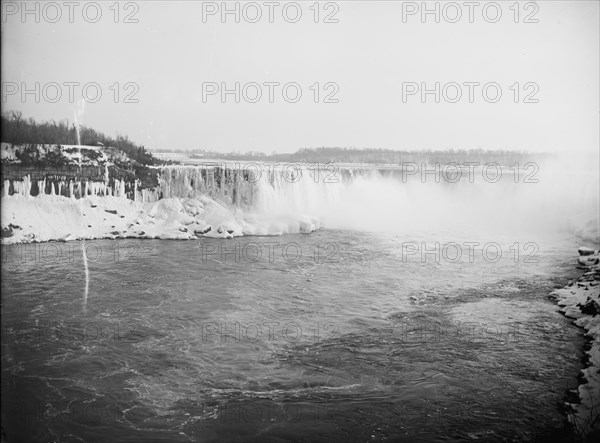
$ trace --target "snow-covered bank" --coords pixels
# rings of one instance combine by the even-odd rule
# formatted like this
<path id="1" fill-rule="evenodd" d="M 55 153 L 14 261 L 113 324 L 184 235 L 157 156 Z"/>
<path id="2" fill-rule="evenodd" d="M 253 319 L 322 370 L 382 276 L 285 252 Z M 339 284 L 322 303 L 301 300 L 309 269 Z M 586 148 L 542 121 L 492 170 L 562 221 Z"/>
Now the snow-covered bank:
<path id="1" fill-rule="evenodd" d="M 565 288 L 556 290 L 550 293 L 549 297 L 555 300 L 560 307 L 560 311 L 567 317 L 574 319 L 574 324 L 584 329 L 586 336 L 589 340 L 590 347 L 585 351 L 587 358 L 587 365 L 581 372 L 583 383 L 578 387 L 577 392 L 580 400 L 579 404 L 568 404 L 573 411 L 568 417 L 576 432 L 580 437 L 584 437 L 594 432 L 600 433 L 600 278 L 599 251 L 595 251 L 588 248 L 580 248 L 579 264 L 587 271 L 578 280 L 570 282 Z"/>
<path id="2" fill-rule="evenodd" d="M 80 239 L 128 238 L 193 239 L 203 236 L 225 238 L 246 235 L 279 235 L 287 233 L 309 233 L 319 228 L 319 221 L 308 216 L 269 218 L 244 211 L 239 208 L 229 208 L 206 196 L 191 198 L 168 198 L 146 203 L 113 196 L 88 196 L 78 200 L 56 195 L 29 196 L 12 195 L 2 197 L 2 243 L 6 244 L 57 240 L 64 241 Z"/>

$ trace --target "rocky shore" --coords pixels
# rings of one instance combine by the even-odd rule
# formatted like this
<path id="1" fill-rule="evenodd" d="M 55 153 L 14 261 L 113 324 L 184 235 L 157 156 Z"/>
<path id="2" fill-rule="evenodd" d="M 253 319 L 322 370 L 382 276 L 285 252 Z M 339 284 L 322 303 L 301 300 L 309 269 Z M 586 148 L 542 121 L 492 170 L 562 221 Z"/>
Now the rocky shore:
<path id="1" fill-rule="evenodd" d="M 579 378 L 581 382 L 576 392 L 579 398 L 579 403 L 566 403 L 569 411 L 568 419 L 578 437 L 585 441 L 591 441 L 600 435 L 600 263 L 600 252 L 583 246 L 579 251 L 578 267 L 585 271 L 577 280 L 571 281 L 566 287 L 552 291 L 549 295 L 560 307 L 560 311 L 567 317 L 573 319 L 573 323 L 583 329 L 588 342 L 585 350 L 584 365 Z"/>

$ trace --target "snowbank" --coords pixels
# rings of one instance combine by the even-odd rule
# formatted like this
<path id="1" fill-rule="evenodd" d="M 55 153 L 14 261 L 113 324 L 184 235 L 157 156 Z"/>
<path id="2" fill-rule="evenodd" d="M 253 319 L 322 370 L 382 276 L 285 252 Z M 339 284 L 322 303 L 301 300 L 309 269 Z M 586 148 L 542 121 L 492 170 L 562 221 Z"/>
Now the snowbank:
<path id="1" fill-rule="evenodd" d="M 579 436 L 584 437 L 593 432 L 600 432 L 600 277 L 599 252 L 588 248 L 580 248 L 578 261 L 588 272 L 584 273 L 577 281 L 571 282 L 563 289 L 559 289 L 550 293 L 549 297 L 556 300 L 565 316 L 574 319 L 574 324 L 584 329 L 586 337 L 590 339 L 590 349 L 585 351 L 588 358 L 588 364 L 581 372 L 585 382 L 579 386 L 577 392 L 580 400 L 580 404 L 568 404 L 573 411 L 568 418 Z"/>
<path id="2" fill-rule="evenodd" d="M 147 203 L 109 196 L 88 196 L 81 199 L 75 199 L 53 195 L 30 196 L 14 195 L 2 197 L 2 244 L 51 241 L 64 241 L 80 239 L 150 238 L 171 239 L 194 239 L 200 237 L 230 238 L 245 235 L 279 235 L 287 233 L 309 233 L 319 228 L 319 221 L 307 216 L 274 218 L 248 213 L 236 208 L 229 208 L 206 196 L 194 198 L 167 198 Z"/>

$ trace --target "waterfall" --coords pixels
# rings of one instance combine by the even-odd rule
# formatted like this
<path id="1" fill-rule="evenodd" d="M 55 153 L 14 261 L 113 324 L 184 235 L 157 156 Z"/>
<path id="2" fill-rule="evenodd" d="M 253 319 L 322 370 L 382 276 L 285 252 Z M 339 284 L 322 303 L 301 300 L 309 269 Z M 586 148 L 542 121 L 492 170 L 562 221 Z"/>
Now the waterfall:
<path id="1" fill-rule="evenodd" d="M 158 187 L 142 189 L 137 180 L 127 181 L 114 178 L 111 183 L 107 181 L 106 167 L 103 181 L 55 179 L 32 180 L 28 175 L 21 180 L 4 180 L 3 194 L 37 195 L 52 194 L 57 188 L 59 194 L 71 198 L 80 198 L 85 195 L 104 195 L 131 199 L 140 204 L 167 198 L 202 199 L 209 197 L 236 213 L 259 217 L 262 223 L 269 224 L 272 219 L 318 220 L 326 227 L 340 229 L 410 232 L 416 229 L 431 229 L 459 227 L 464 230 L 485 228 L 499 232 L 518 231 L 525 226 L 530 232 L 550 228 L 582 230 L 583 221 L 588 220 L 588 225 L 598 219 L 598 172 L 590 169 L 591 162 L 580 164 L 557 161 L 539 165 L 534 182 L 525 182 L 523 178 L 531 176 L 531 170 L 521 170 L 517 176 L 513 168 L 504 168 L 501 181 L 490 180 L 482 166 L 469 172 L 465 169 L 458 181 L 437 172 L 433 165 L 419 165 L 420 172 L 396 166 L 350 166 L 250 163 L 243 164 L 231 162 L 153 167 L 158 175 Z"/>
<path id="2" fill-rule="evenodd" d="M 255 186 L 256 181 L 253 170 L 243 170 L 237 165 L 218 165 L 208 164 L 199 166 L 167 166 L 162 168 L 159 178 L 159 189 L 162 196 L 167 198 L 172 197 L 190 198 L 205 195 L 220 201 L 228 205 L 249 207 L 253 204 L 256 187 Z"/>
<path id="3" fill-rule="evenodd" d="M 310 166 L 262 165 L 255 164 L 243 166 L 237 163 L 217 165 L 210 164 L 202 165 L 179 165 L 163 167 L 159 177 L 159 190 L 164 198 L 176 197 L 183 198 L 191 198 L 206 195 L 226 205 L 255 211 L 261 213 L 277 214 L 292 213 L 306 213 L 319 212 L 327 205 L 339 198 L 343 185 L 340 177 L 325 183 L 311 170 Z"/>
<path id="4" fill-rule="evenodd" d="M 207 195 L 227 206 L 238 207 L 246 211 L 274 219 L 281 216 L 301 217 L 306 215 L 321 220 L 326 227 L 342 229 L 399 232 L 413 232 L 417 230 L 461 229 L 467 231 L 481 229 L 496 233 L 514 232 L 522 236 L 526 233 L 554 232 L 558 229 L 577 230 L 591 218 L 598 219 L 598 173 L 584 164 L 567 163 L 558 160 L 537 165 L 539 172 L 531 176 L 531 169 L 502 168 L 500 181 L 495 181 L 483 165 L 472 170 L 463 166 L 456 177 L 439 165 L 420 164 L 416 173 L 413 165 L 377 167 L 285 164 L 281 165 L 250 163 L 243 165 L 236 163 L 167 166 L 160 170 L 158 193 L 164 197 L 186 198 Z M 524 177 L 536 178 L 529 182 Z"/>

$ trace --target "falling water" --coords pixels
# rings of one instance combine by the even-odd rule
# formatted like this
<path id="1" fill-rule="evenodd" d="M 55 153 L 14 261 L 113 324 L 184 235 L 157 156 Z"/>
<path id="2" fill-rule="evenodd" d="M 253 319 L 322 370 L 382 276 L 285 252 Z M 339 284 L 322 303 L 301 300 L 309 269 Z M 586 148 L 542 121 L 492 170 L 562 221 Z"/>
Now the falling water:
<path id="1" fill-rule="evenodd" d="M 262 217 L 266 226 L 276 219 L 308 216 L 319 220 L 325 228 L 358 231 L 400 233 L 422 230 L 433 232 L 455 228 L 464 232 L 484 231 L 491 235 L 510 233 L 521 236 L 553 235 L 564 230 L 597 242 L 600 231 L 598 225 L 598 173 L 590 166 L 598 163 L 582 156 L 582 158 L 551 158 L 539 163 L 534 181 L 524 181 L 525 172 L 504 168 L 500 181 L 485 180 L 482 168 L 474 169 L 472 176 L 463 169 L 457 181 L 448 179 L 442 174 L 424 179 L 422 174 L 402 175 L 401 170 L 343 166 L 331 178 L 328 170 L 314 172 L 309 165 L 292 167 L 264 164 L 259 168 L 240 167 L 238 163 L 163 166 L 160 170 L 158 191 L 155 198 L 195 198 L 208 195 L 228 207 Z"/>

